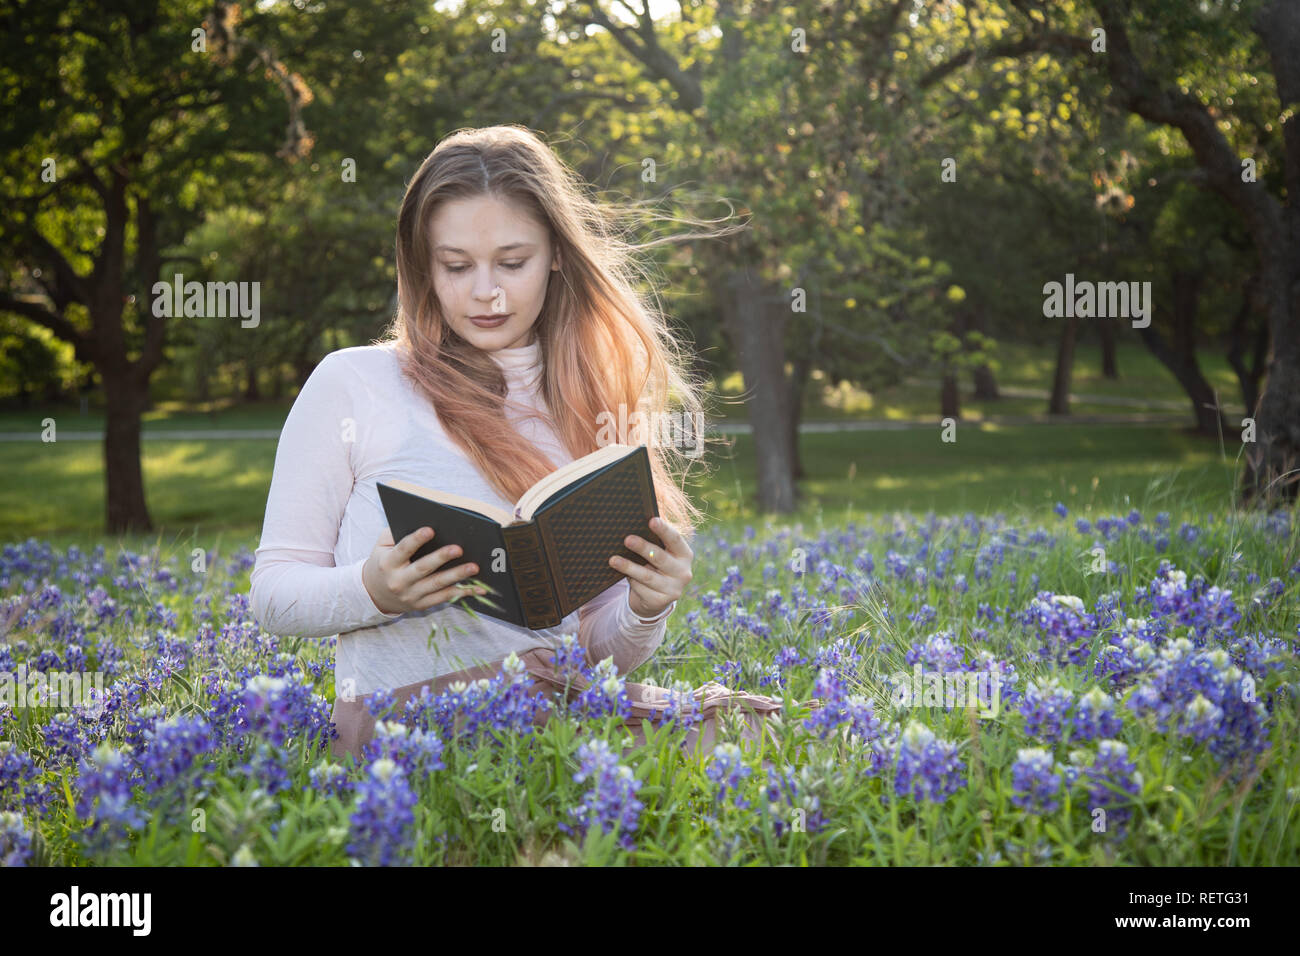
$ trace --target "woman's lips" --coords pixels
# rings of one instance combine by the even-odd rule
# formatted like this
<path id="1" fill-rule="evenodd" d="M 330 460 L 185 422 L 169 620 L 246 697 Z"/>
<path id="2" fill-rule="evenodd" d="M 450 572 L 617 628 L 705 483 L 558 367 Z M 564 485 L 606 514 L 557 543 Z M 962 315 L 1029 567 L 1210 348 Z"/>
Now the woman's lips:
<path id="1" fill-rule="evenodd" d="M 505 322 L 511 314 L 503 314 L 505 315 L 495 316 L 488 318 L 475 317 L 470 320 L 479 328 L 494 328 L 499 326 Z"/>

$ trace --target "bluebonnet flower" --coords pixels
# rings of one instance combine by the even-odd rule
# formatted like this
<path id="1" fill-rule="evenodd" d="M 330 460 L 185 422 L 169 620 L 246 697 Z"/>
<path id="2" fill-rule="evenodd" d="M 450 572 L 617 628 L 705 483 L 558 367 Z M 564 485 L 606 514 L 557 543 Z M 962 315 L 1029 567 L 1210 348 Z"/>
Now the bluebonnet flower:
<path id="1" fill-rule="evenodd" d="M 132 780 L 135 770 L 129 756 L 107 744 L 102 744 L 94 750 L 89 759 L 83 758 L 76 785 L 79 796 L 75 804 L 75 813 L 79 819 L 91 821 L 91 826 L 85 834 L 87 844 L 96 849 L 103 850 L 120 836 L 122 828 L 142 828 L 146 822 L 146 817 L 134 803 Z"/>
<path id="2" fill-rule="evenodd" d="M 0 740 L 0 810 L 34 809 L 41 812 L 53 802 L 54 796 L 50 789 L 41 785 L 42 771 L 37 767 L 29 754 L 21 750 L 11 740 Z"/>
<path id="3" fill-rule="evenodd" d="M 1041 681 L 1028 683 L 1024 698 L 1019 707 L 1019 712 L 1025 719 L 1025 731 L 1027 735 L 1049 742 L 1054 742 L 1062 739 L 1067 713 L 1073 701 L 1073 695 L 1068 689 L 1061 687 L 1055 677 L 1049 677 Z"/>
<path id="4" fill-rule="evenodd" d="M 214 764 L 201 758 L 218 751 L 218 742 L 213 738 L 211 726 L 201 717 L 176 716 L 156 722 L 151 730 L 146 730 L 138 761 L 147 795 L 154 795 L 181 780 L 194 787 L 201 787 L 206 775 L 212 771 Z"/>
<path id="5" fill-rule="evenodd" d="M 1023 624 L 1036 630 L 1040 641 L 1038 656 L 1061 666 L 1068 664 L 1080 665 L 1087 661 L 1096 628 L 1095 617 L 1084 610 L 1082 599 L 1072 595 L 1059 595 L 1039 591 L 1020 618 Z"/>
<path id="6" fill-rule="evenodd" d="M 32 852 L 32 831 L 26 828 L 22 815 L 11 811 L 0 811 L 0 868 L 11 867 L 26 867 L 31 862 Z"/>
<path id="7" fill-rule="evenodd" d="M 1058 501 L 1054 506 L 1053 510 L 1059 517 L 1064 518 L 1067 516 L 1068 512 L 1067 508 L 1063 503 Z"/>
<path id="8" fill-rule="evenodd" d="M 1282 641 L 1268 638 L 1261 635 L 1246 635 L 1233 642 L 1228 649 L 1234 661 L 1244 670 L 1254 675 L 1262 677 L 1272 670 L 1283 670 L 1291 653 Z"/>
<path id="9" fill-rule="evenodd" d="M 833 758 L 828 758 L 820 766 L 806 765 L 796 770 L 786 768 L 779 771 L 771 765 L 766 766 L 767 787 L 766 792 L 768 815 L 775 835 L 778 839 L 788 832 L 819 833 L 828 824 L 822 810 L 821 795 L 828 787 L 839 783 L 843 777 Z"/>
<path id="10" fill-rule="evenodd" d="M 631 714 L 631 702 L 626 693 L 626 681 L 618 672 L 611 656 L 598 663 L 591 673 L 589 686 L 570 702 L 570 714 L 578 720 L 595 720 L 613 715 L 625 718 Z"/>
<path id="11" fill-rule="evenodd" d="M 345 850 L 352 859 L 369 866 L 409 865 L 411 861 L 410 851 L 413 844 L 414 812 L 417 798 L 401 768 L 392 759 L 382 758 L 370 764 L 366 778 L 356 786 L 356 804 L 350 819 L 350 840 Z"/>
<path id="12" fill-rule="evenodd" d="M 742 795 L 743 780 L 752 774 L 752 768 L 744 764 L 740 748 L 735 743 L 722 743 L 715 746 L 712 761 L 706 769 L 706 777 L 718 787 L 715 797 L 715 804 L 719 805 L 725 802 L 728 794 L 734 792 L 733 805 L 744 810 L 751 805 Z"/>
<path id="13" fill-rule="evenodd" d="M 166 709 L 164 705 L 150 702 L 126 714 L 125 719 L 124 741 L 137 755 L 145 740 L 147 731 L 151 730 L 157 721 L 166 715 Z"/>
<path id="14" fill-rule="evenodd" d="M 725 686 L 729 686 L 738 681 L 741 675 L 741 666 L 739 662 L 732 660 L 728 660 L 714 665 L 714 674 L 719 683 Z"/>
<path id="15" fill-rule="evenodd" d="M 58 766 L 74 763 L 87 752 L 87 742 L 79 722 L 75 715 L 67 711 L 61 711 L 54 714 L 41 730 L 43 741 L 53 765 Z"/>
<path id="16" fill-rule="evenodd" d="M 570 814 L 578 823 L 583 835 L 594 827 L 604 833 L 617 832 L 619 844 L 626 850 L 635 849 L 634 836 L 644 804 L 635 796 L 641 785 L 629 767 L 619 762 L 618 757 L 603 738 L 581 743 L 578 752 L 580 767 L 573 775 L 573 780 L 578 783 L 590 781 L 591 786 L 584 796 L 582 805 L 571 809 Z M 560 828 L 569 833 L 575 832 L 566 824 L 560 823 Z"/>
<path id="17" fill-rule="evenodd" d="M 442 758 L 444 746 L 437 734 L 430 730 L 412 730 L 403 724 L 392 721 L 380 721 L 375 724 L 373 737 L 363 748 L 363 760 L 370 764 L 383 757 L 393 760 L 410 779 L 445 768 Z"/>
<path id="18" fill-rule="evenodd" d="M 244 759 L 230 768 L 231 775 L 253 781 L 268 794 L 272 795 L 289 789 L 292 785 L 290 778 L 290 766 L 297 766 L 293 750 L 275 746 L 264 739 L 254 737 L 249 739 L 242 753 Z"/>
<path id="19" fill-rule="evenodd" d="M 245 683 L 235 724 L 245 733 L 256 735 L 276 747 L 284 747 L 291 739 L 305 738 L 309 746 L 327 747 L 330 737 L 328 706 L 324 699 L 294 677 L 275 677 L 257 674 Z"/>
<path id="20" fill-rule="evenodd" d="M 1218 732 L 1224 715 L 1224 711 L 1199 692 L 1184 708 L 1179 727 L 1180 732 L 1198 742 L 1204 742 Z"/>
<path id="21" fill-rule="evenodd" d="M 1114 699 L 1099 688 L 1093 688 L 1079 698 L 1072 719 L 1071 741 L 1088 741 L 1109 738 L 1116 738 L 1122 729 L 1122 720 L 1116 711 Z"/>
<path id="22" fill-rule="evenodd" d="M 309 771 L 309 787 L 322 794 L 335 796 L 340 799 L 347 799 L 353 793 L 353 784 L 348 778 L 347 771 L 339 764 L 329 760 L 324 760 Z"/>
<path id="23" fill-rule="evenodd" d="M 1099 743 L 1097 752 L 1090 765 L 1082 770 L 1082 777 L 1088 788 L 1089 810 L 1102 809 L 1107 810 L 1108 822 L 1113 821 L 1118 824 L 1116 832 L 1122 832 L 1124 822 L 1131 816 L 1131 812 L 1125 805 L 1140 794 L 1143 782 L 1134 762 L 1129 760 L 1127 746 L 1121 742 L 1113 740 L 1104 740 Z M 1071 758 L 1079 759 L 1076 751 Z"/>
<path id="24" fill-rule="evenodd" d="M 1091 523 L 1086 519 L 1080 518 L 1076 520 L 1076 529 L 1079 534 L 1087 534 L 1091 529 Z"/>
<path id="25" fill-rule="evenodd" d="M 719 588 L 719 593 L 723 598 L 728 597 L 735 593 L 743 580 L 739 567 L 735 565 L 732 565 L 727 568 L 723 579 Z"/>
<path id="26" fill-rule="evenodd" d="M 367 695 L 363 699 L 366 710 L 379 721 L 387 720 L 393 714 L 397 706 L 394 694 L 391 689 L 379 688 Z"/>
<path id="27" fill-rule="evenodd" d="M 894 789 L 899 796 L 911 794 L 914 799 L 941 803 L 966 784 L 964 778 L 965 763 L 958 756 L 955 744 L 937 737 L 931 729 L 916 721 L 912 721 L 898 739 Z"/>
<path id="28" fill-rule="evenodd" d="M 775 655 L 774 664 L 783 670 L 792 668 L 801 664 L 807 663 L 807 658 L 803 656 L 799 650 L 795 647 L 786 645 Z"/>
<path id="29" fill-rule="evenodd" d="M 919 662 L 931 670 L 943 672 L 953 670 L 960 670 L 964 668 L 965 649 L 952 641 L 952 632 L 945 630 L 930 635 L 921 642 L 911 646 L 905 655 L 905 660 L 908 665 L 914 665 Z"/>
<path id="30" fill-rule="evenodd" d="M 832 643 L 818 648 L 813 663 L 817 668 L 828 667 L 847 667 L 852 669 L 862 662 L 862 656 L 848 642 L 847 638 L 839 638 Z"/>
<path id="31" fill-rule="evenodd" d="M 849 733 L 856 736 L 860 744 L 868 744 L 879 734 L 880 722 L 874 713 L 874 703 L 860 695 L 851 695 L 846 684 L 834 668 L 822 668 L 814 685 L 813 696 L 823 701 L 823 706 L 815 709 L 804 722 L 806 728 L 815 732 L 823 740 L 847 723 L 849 727 Z"/>
<path id="32" fill-rule="evenodd" d="M 1171 731 L 1205 742 L 1208 749 L 1221 764 L 1233 764 L 1233 774 L 1244 772 L 1256 757 L 1271 746 L 1266 729 L 1268 714 L 1262 703 L 1255 699 L 1253 679 L 1232 663 L 1228 652 L 1222 649 L 1197 650 L 1188 638 L 1180 637 L 1168 642 L 1155 658 L 1149 671 L 1129 696 L 1127 706 L 1139 715 L 1150 716 L 1161 731 Z M 1195 701 L 1198 696 L 1203 697 L 1213 708 Z"/>
<path id="33" fill-rule="evenodd" d="M 1046 750 L 1039 748 L 1018 749 L 1017 759 L 1012 768 L 1013 793 L 1010 803 L 1031 813 L 1044 814 L 1055 812 L 1061 806 L 1058 797 L 1062 790 L 1063 776 L 1056 770 L 1052 757 Z"/>
<path id="34" fill-rule="evenodd" d="M 703 708 L 701 696 L 697 696 L 689 683 L 674 679 L 666 697 L 667 705 L 660 714 L 657 722 L 661 725 L 671 725 L 685 729 L 693 726 L 703 718 Z"/>
<path id="35" fill-rule="evenodd" d="M 512 652 L 502 663 L 500 672 L 493 677 L 470 682 L 457 681 L 435 696 L 425 687 L 407 702 L 405 714 L 407 725 L 424 729 L 436 729 L 442 740 L 475 741 L 483 730 L 499 734 L 528 735 L 542 719 L 551 705 L 542 692 L 532 692 L 531 681 L 521 660 Z M 585 667 L 585 650 L 569 635 L 565 635 L 560 649 L 552 659 L 560 661 L 560 677 L 574 679 L 574 686 L 591 674 Z"/>

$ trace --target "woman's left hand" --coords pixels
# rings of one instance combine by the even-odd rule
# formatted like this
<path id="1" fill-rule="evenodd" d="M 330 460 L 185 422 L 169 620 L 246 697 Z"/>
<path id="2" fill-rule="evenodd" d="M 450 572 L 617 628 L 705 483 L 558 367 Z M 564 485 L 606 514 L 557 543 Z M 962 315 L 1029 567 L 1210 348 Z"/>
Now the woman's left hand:
<path id="1" fill-rule="evenodd" d="M 616 555 L 609 558 L 611 566 L 624 573 L 629 580 L 629 605 L 635 614 L 642 618 L 654 618 L 682 596 L 685 588 L 692 578 L 693 552 L 686 540 L 673 526 L 658 516 L 650 520 L 650 527 L 664 543 L 665 547 L 654 545 L 637 536 L 628 536 L 624 542 L 626 546 L 646 559 L 647 564 L 640 565 Z"/>

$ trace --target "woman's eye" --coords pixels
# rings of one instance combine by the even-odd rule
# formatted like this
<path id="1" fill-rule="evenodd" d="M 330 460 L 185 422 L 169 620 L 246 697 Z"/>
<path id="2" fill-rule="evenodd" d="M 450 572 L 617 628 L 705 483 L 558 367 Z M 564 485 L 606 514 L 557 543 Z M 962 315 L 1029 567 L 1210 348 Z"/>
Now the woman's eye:
<path id="1" fill-rule="evenodd" d="M 458 267 L 452 266 L 444 266 L 449 272 L 456 273 L 461 273 L 468 270 L 470 266 L 462 266 Z M 522 261 L 515 263 L 503 263 L 504 266 L 512 270 L 517 270 L 523 267 L 526 263 Z"/>

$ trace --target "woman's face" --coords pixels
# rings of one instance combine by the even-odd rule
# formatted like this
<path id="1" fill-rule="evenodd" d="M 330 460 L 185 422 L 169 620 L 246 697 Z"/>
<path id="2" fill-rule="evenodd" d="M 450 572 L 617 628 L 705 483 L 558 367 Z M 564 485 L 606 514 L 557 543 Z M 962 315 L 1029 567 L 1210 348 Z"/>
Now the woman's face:
<path id="1" fill-rule="evenodd" d="M 486 351 L 525 346 L 534 342 L 532 328 L 541 311 L 551 271 L 559 269 L 558 251 L 553 251 L 547 230 L 514 205 L 487 195 L 443 203 L 431 220 L 435 290 L 446 320 L 465 341 Z M 498 320 L 505 319 L 496 325 L 475 323 L 474 316 Z"/>

